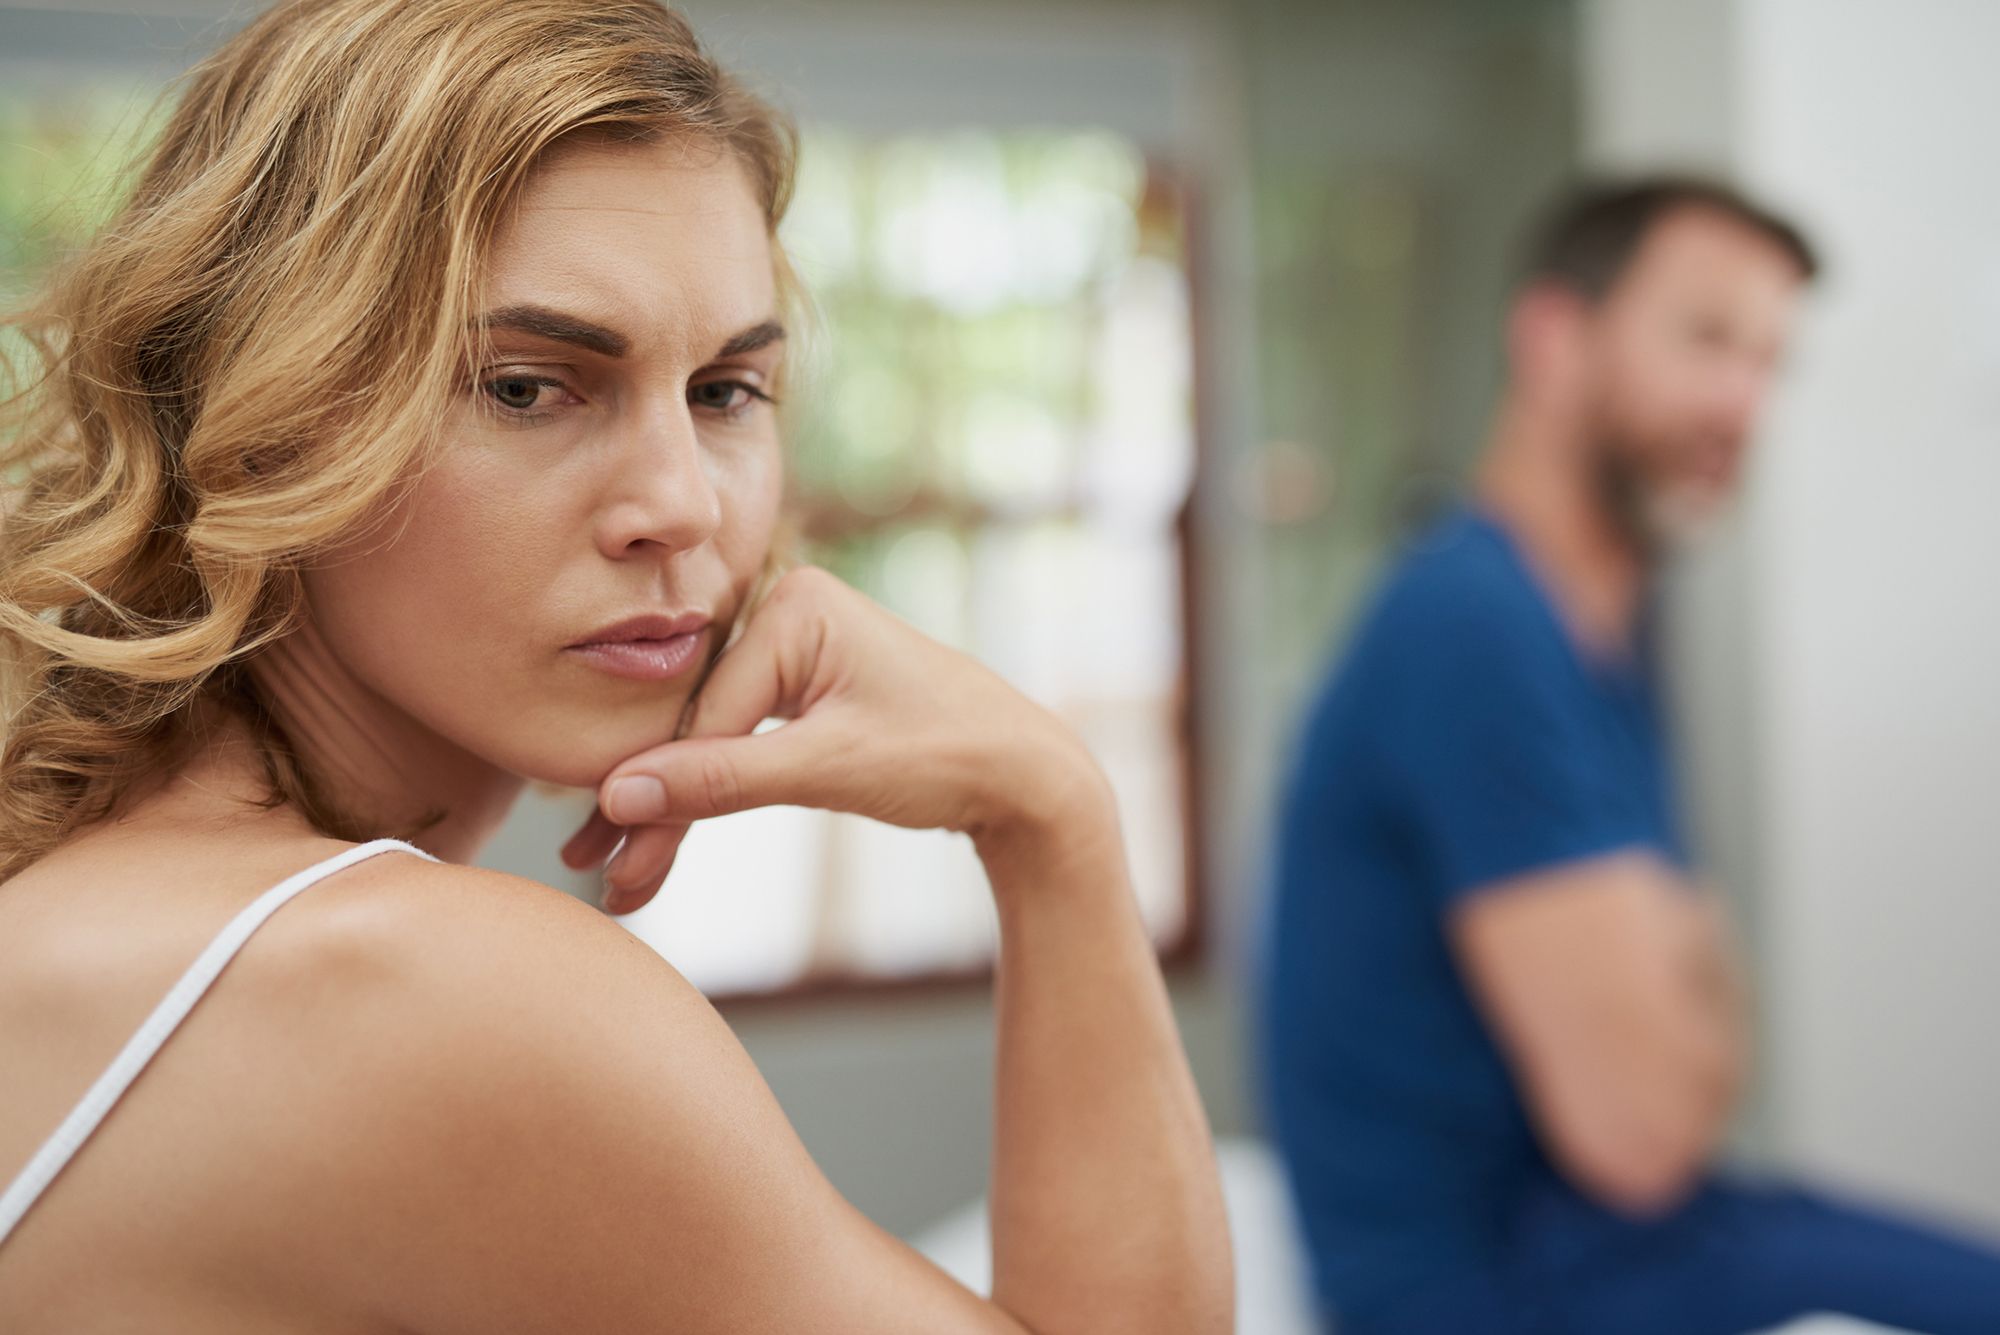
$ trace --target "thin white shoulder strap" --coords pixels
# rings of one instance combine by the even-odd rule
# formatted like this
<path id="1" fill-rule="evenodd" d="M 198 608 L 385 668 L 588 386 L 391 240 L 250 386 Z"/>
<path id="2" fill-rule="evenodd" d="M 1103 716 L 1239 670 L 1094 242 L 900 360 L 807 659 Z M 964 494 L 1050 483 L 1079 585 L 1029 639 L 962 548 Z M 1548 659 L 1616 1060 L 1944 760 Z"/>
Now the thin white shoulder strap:
<path id="1" fill-rule="evenodd" d="M 317 881 L 361 860 L 387 851 L 406 851 L 436 862 L 433 856 L 399 839 L 384 838 L 357 845 L 301 871 L 274 886 L 241 911 L 222 930 L 187 969 L 68 1116 L 0 1196 L 0 1244 L 5 1240 L 36 1200 L 78 1150 L 250 936 L 278 908 Z"/>

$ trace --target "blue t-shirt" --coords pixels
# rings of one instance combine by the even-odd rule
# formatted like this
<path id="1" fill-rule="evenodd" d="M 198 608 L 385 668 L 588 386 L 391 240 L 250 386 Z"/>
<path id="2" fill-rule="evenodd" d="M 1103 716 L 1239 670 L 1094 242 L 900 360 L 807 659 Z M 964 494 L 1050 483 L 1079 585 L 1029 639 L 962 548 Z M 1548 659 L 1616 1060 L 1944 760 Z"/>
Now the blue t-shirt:
<path id="1" fill-rule="evenodd" d="M 1319 1288 L 1329 1305 L 1356 1311 L 1494 1263 L 1511 1212 L 1552 1171 L 1534 1139 L 1518 1090 L 1448 953 L 1444 919 L 1460 898 L 1509 877 L 1589 855 L 1642 846 L 1685 865 L 1666 746 L 1644 635 L 1634 657 L 1614 662 L 1585 659 L 1505 530 L 1469 508 L 1438 522 L 1402 556 L 1363 615 L 1345 657 L 1310 709 L 1284 797 L 1260 998 L 1259 1044 L 1269 1124 L 1288 1165 Z"/>

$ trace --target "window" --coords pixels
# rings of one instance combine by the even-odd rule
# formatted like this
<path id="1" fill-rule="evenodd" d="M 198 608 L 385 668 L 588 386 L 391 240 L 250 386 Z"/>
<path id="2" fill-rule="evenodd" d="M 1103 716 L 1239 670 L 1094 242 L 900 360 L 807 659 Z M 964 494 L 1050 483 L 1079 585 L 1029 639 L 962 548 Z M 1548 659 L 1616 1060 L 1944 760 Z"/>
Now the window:
<path id="1" fill-rule="evenodd" d="M 155 91 L 139 82 L 107 78 L 70 85 L 61 91 L 8 88 L 0 97 L 0 302 L 11 303 L 27 291 L 37 271 L 89 236 L 110 212 L 120 195 L 120 172 L 154 123 L 150 112 Z"/>

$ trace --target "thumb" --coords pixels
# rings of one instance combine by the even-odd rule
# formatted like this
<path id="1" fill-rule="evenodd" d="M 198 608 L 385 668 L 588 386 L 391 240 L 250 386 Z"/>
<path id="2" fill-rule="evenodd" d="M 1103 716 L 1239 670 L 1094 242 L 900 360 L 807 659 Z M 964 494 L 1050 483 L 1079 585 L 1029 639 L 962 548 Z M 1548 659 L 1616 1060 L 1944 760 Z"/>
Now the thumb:
<path id="1" fill-rule="evenodd" d="M 818 719 L 801 719 L 768 732 L 749 735 L 691 738 L 668 742 L 624 761 L 606 779 L 599 789 L 599 805 L 609 820 L 621 826 L 693 821 L 773 805 L 818 806 L 825 795 L 825 751 Z"/>

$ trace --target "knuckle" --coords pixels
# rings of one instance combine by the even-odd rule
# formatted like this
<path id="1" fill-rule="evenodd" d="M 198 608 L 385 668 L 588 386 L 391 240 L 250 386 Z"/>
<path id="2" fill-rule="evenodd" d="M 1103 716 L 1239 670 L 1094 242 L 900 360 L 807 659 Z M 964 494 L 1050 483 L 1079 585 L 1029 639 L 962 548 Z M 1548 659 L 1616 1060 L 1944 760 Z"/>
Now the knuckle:
<path id="1" fill-rule="evenodd" d="M 724 757 L 718 754 L 709 754 L 700 758 L 693 775 L 696 794 L 702 810 L 716 813 L 733 812 L 739 808 L 741 793 L 740 779 L 733 765 Z"/>
<path id="2" fill-rule="evenodd" d="M 789 601 L 817 601 L 829 596 L 844 585 L 832 574 L 820 566 L 802 565 L 787 571 L 773 587 L 773 599 Z"/>

